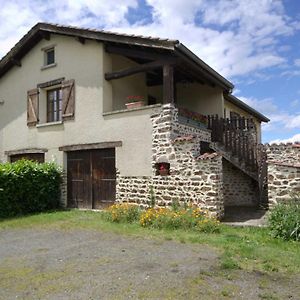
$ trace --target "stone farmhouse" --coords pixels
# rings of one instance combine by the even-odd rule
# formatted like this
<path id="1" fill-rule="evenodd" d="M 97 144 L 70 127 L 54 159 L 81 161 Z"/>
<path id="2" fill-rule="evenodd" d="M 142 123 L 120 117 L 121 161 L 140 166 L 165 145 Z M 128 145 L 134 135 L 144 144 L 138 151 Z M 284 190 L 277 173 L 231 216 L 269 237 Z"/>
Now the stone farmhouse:
<path id="1" fill-rule="evenodd" d="M 67 207 L 99 209 L 118 201 L 132 202 L 145 207 L 149 202 L 150 194 L 155 195 L 156 205 L 165 206 L 175 202 L 193 204 L 206 208 L 214 215 L 222 218 L 225 207 L 268 205 L 266 147 L 261 146 L 261 123 L 270 120 L 232 95 L 233 84 L 220 75 L 177 40 L 172 40 L 123 34 L 44 23 L 38 23 L 0 60 L 0 160 L 4 162 L 27 158 L 41 162 L 54 161 L 63 167 L 66 175 L 62 200 Z M 294 177 L 296 182 L 299 174 L 297 169 Z M 296 150 L 299 155 L 299 147 L 289 147 Z"/>

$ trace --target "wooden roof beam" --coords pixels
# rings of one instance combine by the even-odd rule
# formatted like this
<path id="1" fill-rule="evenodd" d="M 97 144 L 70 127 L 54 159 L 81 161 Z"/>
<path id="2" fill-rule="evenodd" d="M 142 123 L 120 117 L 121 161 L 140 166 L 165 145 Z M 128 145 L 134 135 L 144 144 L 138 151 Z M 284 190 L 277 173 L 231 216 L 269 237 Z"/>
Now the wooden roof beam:
<path id="1" fill-rule="evenodd" d="M 144 50 L 141 50 L 123 47 L 107 44 L 105 47 L 106 52 L 108 53 L 121 55 L 132 58 L 138 58 L 150 60 L 166 59 L 170 58 L 170 55 L 161 54 L 153 51 L 153 49 L 151 53 Z"/>
<path id="2" fill-rule="evenodd" d="M 171 65 L 176 64 L 177 60 L 175 59 L 170 59 L 166 60 L 159 60 L 147 63 L 137 66 L 132 67 L 118 71 L 105 73 L 105 79 L 109 81 L 110 80 L 118 79 L 124 77 L 132 75 L 143 72 L 146 72 L 154 69 L 159 68 L 167 64 Z"/>
<path id="3" fill-rule="evenodd" d="M 80 37 L 80 36 L 76 38 L 78 42 L 80 42 L 83 46 L 85 44 L 85 40 L 87 40 L 83 37 Z"/>

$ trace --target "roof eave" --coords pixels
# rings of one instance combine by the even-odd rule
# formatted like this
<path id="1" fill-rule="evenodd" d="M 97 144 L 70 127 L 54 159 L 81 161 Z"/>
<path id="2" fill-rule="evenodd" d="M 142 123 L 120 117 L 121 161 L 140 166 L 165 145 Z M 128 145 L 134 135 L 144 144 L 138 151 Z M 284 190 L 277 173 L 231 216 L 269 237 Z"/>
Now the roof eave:
<path id="1" fill-rule="evenodd" d="M 270 121 L 271 120 L 259 112 L 242 101 L 236 97 L 232 95 L 224 95 L 226 100 L 243 109 L 251 114 L 261 121 L 266 123 Z"/>
<path id="2" fill-rule="evenodd" d="M 114 42 L 118 43 L 134 45 L 155 48 L 161 48 L 165 49 L 174 50 L 174 46 L 180 42 L 177 40 L 163 39 L 151 37 L 139 36 L 140 35 L 121 34 L 114 32 L 107 31 L 94 29 L 85 28 L 81 28 L 73 26 L 67 26 L 55 24 L 45 23 L 38 23 L 40 30 L 46 31 L 50 33 L 67 35 L 71 36 L 82 37 L 88 39 L 96 40 L 106 42 Z"/>
<path id="3" fill-rule="evenodd" d="M 175 49 L 187 57 L 193 62 L 197 64 L 200 67 L 207 73 L 213 77 L 218 85 L 219 85 L 225 90 L 229 92 L 233 91 L 234 86 L 233 84 L 208 65 L 190 50 L 184 45 L 181 43 L 179 43 L 175 45 Z"/>

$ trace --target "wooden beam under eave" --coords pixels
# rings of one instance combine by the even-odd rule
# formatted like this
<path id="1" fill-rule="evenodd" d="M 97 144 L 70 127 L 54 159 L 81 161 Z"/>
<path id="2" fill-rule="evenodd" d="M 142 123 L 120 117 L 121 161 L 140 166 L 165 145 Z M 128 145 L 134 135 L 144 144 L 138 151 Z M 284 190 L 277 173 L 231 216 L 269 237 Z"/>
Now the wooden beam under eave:
<path id="1" fill-rule="evenodd" d="M 81 37 L 78 37 L 76 38 L 78 42 L 80 42 L 83 46 L 85 43 L 85 38 Z"/>
<path id="2" fill-rule="evenodd" d="M 22 66 L 21 61 L 17 59 L 13 58 L 12 57 L 11 61 L 13 65 L 20 67 Z"/>
<path id="3" fill-rule="evenodd" d="M 124 77 L 132 75 L 143 72 L 147 72 L 147 71 L 162 67 L 164 65 L 167 63 L 171 65 L 176 63 L 176 60 L 172 59 L 167 59 L 169 60 L 160 60 L 143 64 L 118 71 L 105 73 L 105 79 L 109 81 L 110 80 L 118 79 Z"/>
<path id="4" fill-rule="evenodd" d="M 174 77 L 174 68 L 173 66 L 169 64 L 165 64 L 163 67 L 163 103 L 165 104 L 169 103 L 173 103 L 175 102 Z"/>
<path id="5" fill-rule="evenodd" d="M 50 39 L 50 33 L 45 31 L 41 31 L 40 34 L 42 37 L 42 38 L 47 40 L 48 42 Z"/>

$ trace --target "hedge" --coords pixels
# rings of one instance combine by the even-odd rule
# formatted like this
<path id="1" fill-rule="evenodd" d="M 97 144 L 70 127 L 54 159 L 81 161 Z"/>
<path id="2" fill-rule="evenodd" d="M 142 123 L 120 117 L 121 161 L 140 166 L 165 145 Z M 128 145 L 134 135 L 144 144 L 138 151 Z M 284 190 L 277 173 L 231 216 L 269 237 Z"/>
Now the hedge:
<path id="1" fill-rule="evenodd" d="M 45 163 L 41 164 L 36 162 L 25 160 L 21 160 L 14 163 L 8 163 L 0 164 L 0 218 L 2 218 L 55 209 L 60 207 L 60 189 L 62 177 L 62 173 L 59 167 L 53 163 Z"/>

